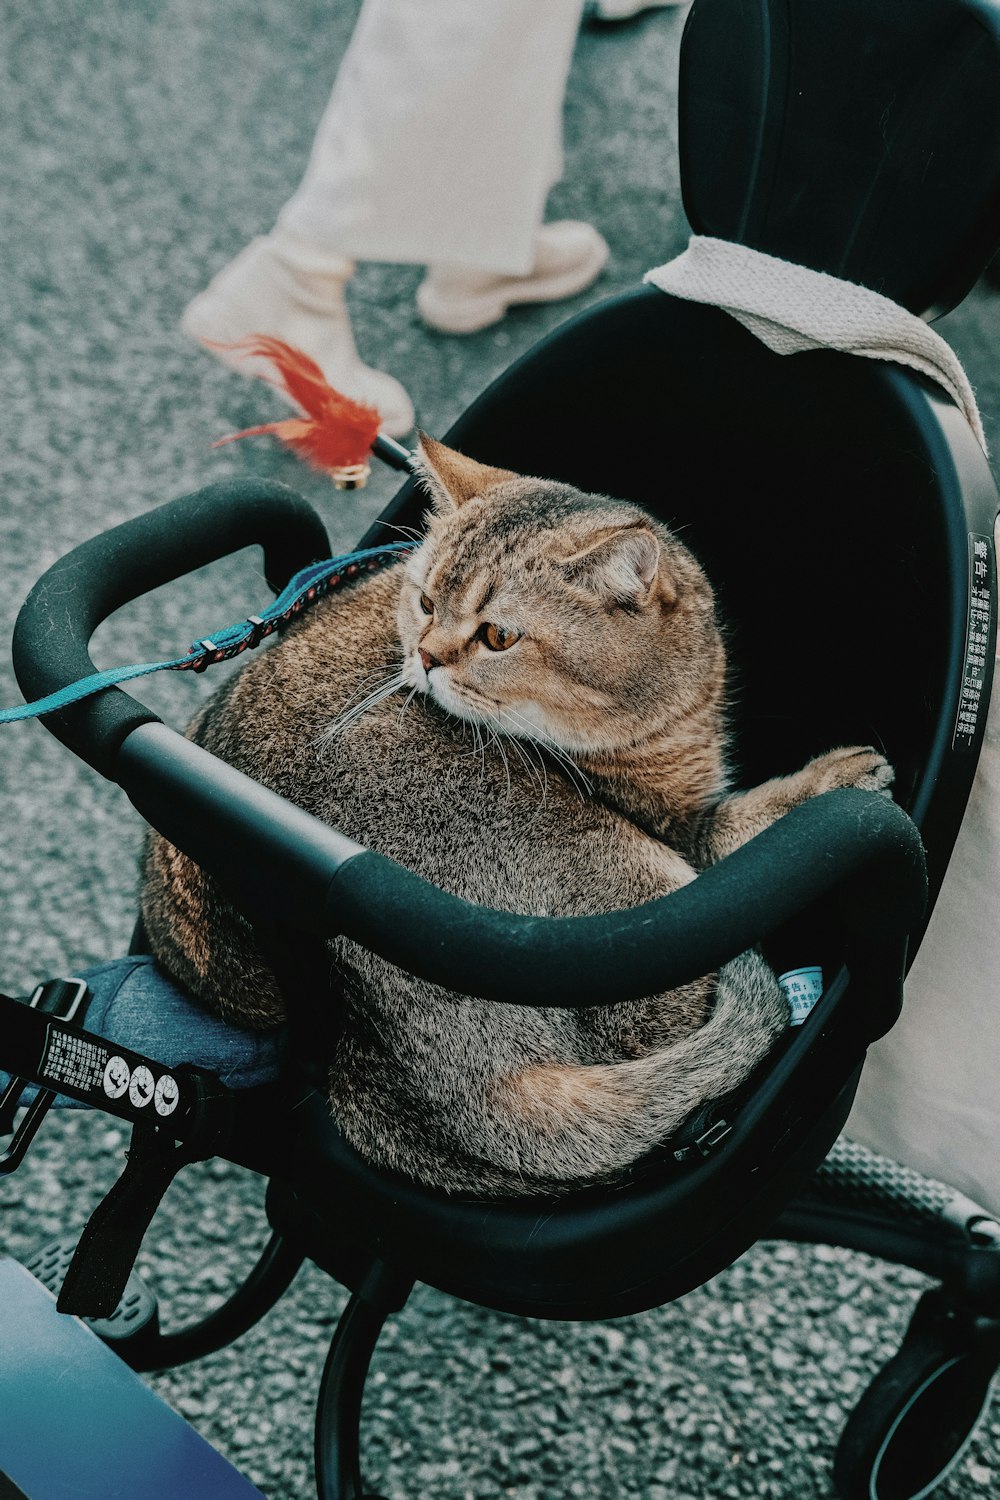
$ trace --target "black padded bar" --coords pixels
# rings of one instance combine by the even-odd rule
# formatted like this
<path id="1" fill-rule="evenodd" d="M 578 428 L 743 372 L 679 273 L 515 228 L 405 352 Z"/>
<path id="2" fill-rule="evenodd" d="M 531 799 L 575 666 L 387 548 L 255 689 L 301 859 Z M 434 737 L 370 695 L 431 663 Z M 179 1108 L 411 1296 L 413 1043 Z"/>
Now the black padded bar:
<path id="1" fill-rule="evenodd" d="M 848 957 L 863 958 L 868 980 L 887 979 L 886 1005 L 897 1003 L 906 936 L 920 920 L 926 899 L 926 872 L 920 836 L 904 811 L 877 794 L 845 789 L 810 800 L 678 891 L 642 906 L 595 916 L 538 918 L 480 908 L 451 895 L 370 850 L 346 862 L 330 887 L 330 925 L 412 973 L 450 989 L 508 1003 L 573 1008 L 643 997 L 691 982 L 750 948 L 821 896 L 841 888 L 847 929 Z M 895 1013 L 873 1019 L 872 1038 L 893 1023 Z"/>
<path id="2" fill-rule="evenodd" d="M 366 851 L 363 847 L 158 721 L 137 728 L 122 744 L 116 763 L 116 778 L 142 816 L 178 848 L 219 879 L 240 907 L 251 914 L 324 937 L 328 928 L 327 901 L 330 884 L 345 861 Z"/>
<path id="3" fill-rule="evenodd" d="M 854 951 L 864 947 L 866 967 L 886 968 L 897 981 L 905 937 L 922 915 L 926 889 L 922 848 L 917 830 L 900 808 L 876 794 L 845 790 L 813 799 L 677 892 L 645 905 L 598 916 L 542 918 L 495 911 L 455 897 L 392 861 L 364 848 L 159 724 L 137 729 L 120 749 L 118 779 L 139 811 L 167 838 L 219 879 L 240 909 L 321 937 L 348 936 L 411 972 L 455 991 L 505 1003 L 574 1008 L 633 999 L 687 983 L 742 952 L 820 896 L 841 886 Z M 898 982 L 886 992 L 889 1006 Z"/>
<path id="4" fill-rule="evenodd" d="M 96 626 L 121 606 L 175 578 L 252 544 L 264 547 L 266 578 L 278 590 L 299 568 L 330 553 L 325 529 L 311 506 L 283 484 L 258 480 L 233 480 L 215 484 L 139 516 L 89 540 L 52 565 L 33 588 L 18 616 L 11 650 L 17 679 L 27 701 L 38 699 L 96 671 L 87 646 Z M 115 756 L 124 738 L 139 724 L 156 721 L 156 715 L 116 687 L 45 719 L 46 726 L 71 749 L 107 778 L 114 779 Z"/>

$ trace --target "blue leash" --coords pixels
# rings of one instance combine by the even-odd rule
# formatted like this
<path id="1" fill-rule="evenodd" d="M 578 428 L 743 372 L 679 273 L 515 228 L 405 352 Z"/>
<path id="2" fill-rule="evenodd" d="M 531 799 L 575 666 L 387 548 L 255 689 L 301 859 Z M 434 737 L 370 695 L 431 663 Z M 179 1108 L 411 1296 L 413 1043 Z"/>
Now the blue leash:
<path id="1" fill-rule="evenodd" d="M 391 543 L 314 563 L 296 573 L 261 615 L 249 617 L 195 642 L 185 655 L 161 661 L 107 669 L 67 685 L 56 692 L 34 702 L 0 710 L 0 725 L 42 716 L 63 709 L 105 689 L 163 670 L 192 670 L 196 672 L 255 648 L 261 641 L 288 624 L 313 603 L 360 574 L 377 572 L 420 544 L 415 541 Z"/>

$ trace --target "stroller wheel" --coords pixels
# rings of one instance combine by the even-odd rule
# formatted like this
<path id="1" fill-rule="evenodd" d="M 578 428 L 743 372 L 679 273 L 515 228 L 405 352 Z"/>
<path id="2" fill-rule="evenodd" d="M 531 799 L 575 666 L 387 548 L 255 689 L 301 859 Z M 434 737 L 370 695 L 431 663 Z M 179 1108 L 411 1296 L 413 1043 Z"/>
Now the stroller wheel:
<path id="1" fill-rule="evenodd" d="M 970 1440 L 989 1397 L 990 1387 L 1000 1361 L 1000 1325 L 953 1304 L 938 1287 L 922 1296 L 900 1351 L 880 1371 L 851 1415 L 842 1434 L 834 1462 L 834 1482 L 842 1500 L 922 1500 L 947 1476 Z"/>

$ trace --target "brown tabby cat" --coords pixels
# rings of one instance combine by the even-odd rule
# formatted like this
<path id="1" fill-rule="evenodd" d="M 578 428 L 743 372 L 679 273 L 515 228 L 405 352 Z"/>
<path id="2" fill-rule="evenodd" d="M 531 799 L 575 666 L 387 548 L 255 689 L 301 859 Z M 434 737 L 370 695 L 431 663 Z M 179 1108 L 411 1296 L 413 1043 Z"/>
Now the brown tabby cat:
<path id="1" fill-rule="evenodd" d="M 641 903 L 676 889 L 799 802 L 835 786 L 889 787 L 892 770 L 873 749 L 832 750 L 790 776 L 737 795 L 726 795 L 723 653 L 710 585 L 694 558 L 667 528 L 638 507 L 480 465 L 424 437 L 421 456 L 435 511 L 424 542 L 403 564 L 331 596 L 222 688 L 197 717 L 190 732 L 199 743 L 316 815 L 457 895 L 491 907 L 532 914 L 594 914 Z M 682 989 L 627 1004 L 573 1011 L 528 1009 L 449 994 L 343 939 L 332 944 L 347 1022 L 329 1073 L 332 1107 L 341 1128 L 365 1158 L 443 1188 L 491 1195 L 539 1191 L 609 1177 L 668 1137 L 693 1109 L 740 1084 L 786 1024 L 788 1008 L 771 971 L 753 951 Z M 199 998 L 231 1019 L 260 1028 L 279 1023 L 283 1005 L 244 922 L 200 869 L 157 836 L 147 855 L 143 909 L 147 930 L 160 961 Z"/>

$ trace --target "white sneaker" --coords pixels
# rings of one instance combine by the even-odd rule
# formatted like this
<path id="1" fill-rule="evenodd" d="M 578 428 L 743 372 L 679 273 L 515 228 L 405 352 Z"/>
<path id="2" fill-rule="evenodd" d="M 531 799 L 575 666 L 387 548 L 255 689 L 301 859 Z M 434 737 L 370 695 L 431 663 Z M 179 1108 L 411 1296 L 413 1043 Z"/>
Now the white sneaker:
<path id="1" fill-rule="evenodd" d="M 587 19 L 610 23 L 629 20 L 648 10 L 659 8 L 677 8 L 689 4 L 691 0 L 590 0 L 585 12 Z"/>
<path id="2" fill-rule="evenodd" d="M 366 366 L 357 353 L 344 293 L 346 284 L 354 272 L 354 263 L 278 230 L 254 240 L 213 278 L 206 289 L 193 299 L 182 316 L 181 330 L 194 341 L 231 344 L 257 333 L 273 335 L 302 350 L 319 364 L 329 382 L 347 396 L 379 409 L 384 433 L 399 439 L 414 426 L 414 408 L 406 390 L 394 377 Z M 233 350 L 211 348 L 208 352 L 243 375 L 275 376 L 270 362 Z"/>
<path id="3" fill-rule="evenodd" d="M 417 291 L 417 306 L 423 321 L 440 331 L 455 334 L 473 333 L 500 321 L 512 305 L 547 302 L 573 296 L 592 284 L 606 264 L 609 254 L 607 243 L 592 225 L 577 221 L 559 221 L 541 226 L 536 238 L 536 261 L 531 271 L 522 276 L 492 276 L 460 267 L 432 266 Z"/>

